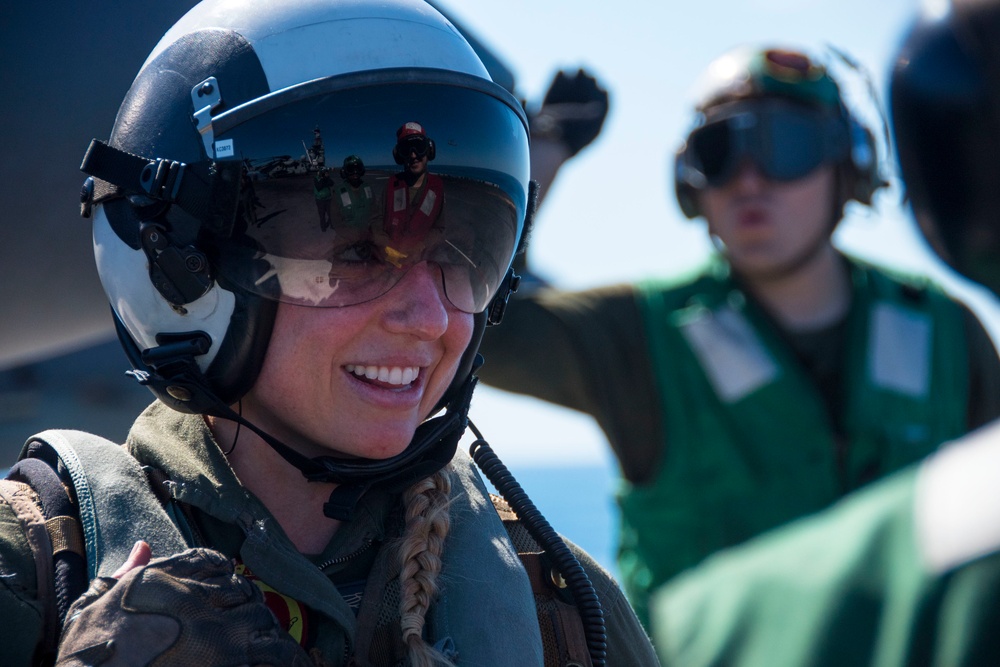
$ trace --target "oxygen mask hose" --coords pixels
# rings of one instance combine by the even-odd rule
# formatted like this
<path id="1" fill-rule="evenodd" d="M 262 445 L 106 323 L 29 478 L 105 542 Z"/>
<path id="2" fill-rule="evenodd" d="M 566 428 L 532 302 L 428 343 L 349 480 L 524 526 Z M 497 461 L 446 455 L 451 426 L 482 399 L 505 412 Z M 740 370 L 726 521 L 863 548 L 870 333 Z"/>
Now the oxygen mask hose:
<path id="1" fill-rule="evenodd" d="M 520 519 L 528 532 L 546 552 L 565 581 L 580 613 L 593 667 L 604 667 L 606 663 L 606 635 L 603 609 L 592 583 L 577 559 L 527 495 L 517 481 L 485 440 L 470 419 L 468 425 L 477 438 L 470 447 L 470 455 L 490 482 Z"/>

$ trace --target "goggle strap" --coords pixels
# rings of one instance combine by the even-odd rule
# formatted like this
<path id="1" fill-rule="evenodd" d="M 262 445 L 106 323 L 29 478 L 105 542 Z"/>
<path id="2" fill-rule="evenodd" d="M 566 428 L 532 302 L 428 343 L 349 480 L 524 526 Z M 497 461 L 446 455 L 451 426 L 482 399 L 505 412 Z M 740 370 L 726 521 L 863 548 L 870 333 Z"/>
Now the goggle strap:
<path id="1" fill-rule="evenodd" d="M 130 195 L 141 195 L 160 202 L 175 203 L 190 214 L 200 218 L 211 209 L 211 189 L 209 185 L 208 168 L 204 165 L 188 165 L 184 163 L 158 158 L 152 160 L 117 149 L 95 138 L 90 144 L 81 164 L 81 170 L 95 179 L 93 202 L 98 203 L 108 199 Z"/>

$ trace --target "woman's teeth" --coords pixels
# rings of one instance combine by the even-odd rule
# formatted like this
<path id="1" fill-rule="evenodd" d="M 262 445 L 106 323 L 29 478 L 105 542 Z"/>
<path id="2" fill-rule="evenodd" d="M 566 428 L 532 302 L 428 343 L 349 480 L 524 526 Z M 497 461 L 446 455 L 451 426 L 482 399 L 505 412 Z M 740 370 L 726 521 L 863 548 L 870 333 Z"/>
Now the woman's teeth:
<path id="1" fill-rule="evenodd" d="M 350 364 L 345 366 L 347 371 L 357 376 L 393 385 L 407 385 L 414 381 L 419 375 L 419 367 L 400 367 L 370 366 L 354 365 Z"/>

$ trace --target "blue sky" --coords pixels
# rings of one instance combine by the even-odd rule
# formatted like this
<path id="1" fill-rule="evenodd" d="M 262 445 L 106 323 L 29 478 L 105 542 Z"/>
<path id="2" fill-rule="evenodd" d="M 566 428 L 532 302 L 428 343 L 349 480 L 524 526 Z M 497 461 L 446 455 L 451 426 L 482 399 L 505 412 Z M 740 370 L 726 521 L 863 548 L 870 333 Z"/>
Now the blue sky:
<path id="1" fill-rule="evenodd" d="M 563 168 L 538 217 L 531 258 L 534 267 L 561 287 L 580 288 L 681 271 L 701 261 L 709 247 L 702 223 L 685 220 L 673 200 L 668 160 L 691 124 L 690 107 L 699 73 L 718 55 L 739 44 L 769 42 L 820 48 L 828 43 L 850 54 L 868 70 L 877 91 L 884 98 L 891 58 L 919 5 L 912 0 L 741 0 L 689 2 L 636 0 L 559 2 L 532 0 L 440 0 L 465 26 L 500 54 L 516 75 L 520 95 L 532 102 L 540 101 L 556 69 L 587 66 L 612 93 L 611 110 L 600 139 Z M 588 417 L 481 386 L 471 415 L 505 459 L 515 464 L 612 463 L 601 433 Z M 844 249 L 872 259 L 938 276 L 985 314 L 994 333 L 999 321 L 993 301 L 956 282 L 930 258 L 902 205 L 898 186 L 880 194 L 875 211 L 854 207 L 838 230 L 837 241 Z"/>

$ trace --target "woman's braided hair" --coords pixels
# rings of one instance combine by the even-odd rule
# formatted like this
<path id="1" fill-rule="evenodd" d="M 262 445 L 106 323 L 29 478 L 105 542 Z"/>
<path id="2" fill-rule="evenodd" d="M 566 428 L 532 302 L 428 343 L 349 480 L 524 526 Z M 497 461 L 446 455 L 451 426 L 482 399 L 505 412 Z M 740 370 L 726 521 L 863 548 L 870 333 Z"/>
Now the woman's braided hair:
<path id="1" fill-rule="evenodd" d="M 450 513 L 451 470 L 448 466 L 433 475 L 418 481 L 404 492 L 405 526 L 399 549 L 401 568 L 399 579 L 401 588 L 400 599 L 400 619 L 403 642 L 407 647 L 413 667 L 436 667 L 453 664 L 449 659 L 423 639 L 423 631 L 426 621 L 426 614 L 438 591 L 438 576 L 441 570 L 441 556 L 450 526 Z"/>

